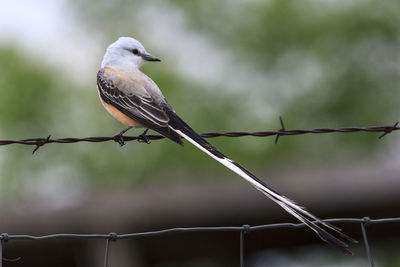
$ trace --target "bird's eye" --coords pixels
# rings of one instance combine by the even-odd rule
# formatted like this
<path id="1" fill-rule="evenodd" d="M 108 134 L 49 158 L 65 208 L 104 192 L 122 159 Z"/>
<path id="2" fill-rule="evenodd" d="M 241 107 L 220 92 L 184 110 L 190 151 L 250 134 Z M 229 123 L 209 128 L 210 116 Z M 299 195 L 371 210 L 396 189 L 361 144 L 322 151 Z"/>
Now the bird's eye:
<path id="1" fill-rule="evenodd" d="M 138 55 L 139 53 L 138 49 L 132 49 L 131 51 L 133 54 Z"/>

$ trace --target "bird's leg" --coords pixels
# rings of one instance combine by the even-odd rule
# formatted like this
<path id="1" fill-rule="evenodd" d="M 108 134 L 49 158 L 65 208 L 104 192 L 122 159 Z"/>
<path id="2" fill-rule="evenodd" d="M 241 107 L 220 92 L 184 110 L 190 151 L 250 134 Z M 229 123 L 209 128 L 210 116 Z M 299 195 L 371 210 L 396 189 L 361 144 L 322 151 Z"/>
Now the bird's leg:
<path id="1" fill-rule="evenodd" d="M 148 127 L 143 133 L 139 135 L 137 141 L 140 142 L 148 144 L 150 144 L 150 141 L 148 139 L 146 135 L 149 129 Z"/>
<path id="2" fill-rule="evenodd" d="M 121 146 L 125 145 L 125 143 L 124 139 L 123 134 L 132 128 L 130 125 L 129 127 L 128 127 L 117 134 L 113 136 L 115 142 L 118 142 L 120 145 Z"/>

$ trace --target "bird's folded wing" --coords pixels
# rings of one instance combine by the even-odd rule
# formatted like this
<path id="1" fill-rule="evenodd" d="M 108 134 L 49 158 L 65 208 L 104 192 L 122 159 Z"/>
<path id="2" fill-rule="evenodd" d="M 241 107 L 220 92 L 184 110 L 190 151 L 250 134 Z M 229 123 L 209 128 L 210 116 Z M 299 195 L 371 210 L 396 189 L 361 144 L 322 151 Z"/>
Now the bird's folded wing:
<path id="1" fill-rule="evenodd" d="M 97 79 L 98 88 L 101 99 L 106 103 L 111 105 L 130 118 L 145 127 L 156 131 L 175 142 L 183 146 L 181 138 L 175 131 L 171 130 L 168 126 L 170 119 L 167 113 L 174 112 L 171 107 L 165 99 L 155 83 L 143 73 L 139 72 L 129 72 L 125 73 L 110 67 L 105 67 L 98 72 Z"/>
<path id="2" fill-rule="evenodd" d="M 153 90 L 159 88 L 149 88 L 155 85 L 154 82 L 147 80 L 144 74 L 129 73 L 125 74 L 113 68 L 104 68 L 99 71 L 97 81 L 100 95 L 105 102 L 112 105 L 125 113 L 127 112 L 131 114 L 125 114 L 143 124 L 143 121 L 148 121 L 148 123 L 144 123 L 145 126 L 150 123 L 162 127 L 166 127 L 168 123 L 169 119 L 165 111 L 169 106 L 161 95 L 153 93 Z"/>

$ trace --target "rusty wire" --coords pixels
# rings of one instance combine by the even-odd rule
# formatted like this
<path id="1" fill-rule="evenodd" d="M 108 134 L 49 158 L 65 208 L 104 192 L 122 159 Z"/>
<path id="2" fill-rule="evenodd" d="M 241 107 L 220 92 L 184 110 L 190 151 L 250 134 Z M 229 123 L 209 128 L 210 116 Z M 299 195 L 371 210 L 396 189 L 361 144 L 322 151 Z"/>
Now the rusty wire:
<path id="1" fill-rule="evenodd" d="M 200 135 L 205 138 L 224 137 L 239 137 L 248 136 L 259 137 L 276 136 L 275 142 L 276 144 L 280 136 L 292 135 L 313 134 L 336 133 L 370 132 L 383 133 L 378 137 L 381 138 L 394 131 L 400 130 L 399 122 L 397 122 L 391 126 L 390 125 L 380 126 L 354 127 L 332 128 L 297 129 L 291 130 L 287 130 L 283 122 L 282 117 L 280 119 L 281 129 L 264 131 L 248 132 L 239 131 L 233 132 L 209 132 L 201 133 Z M 68 144 L 66 143 L 89 142 L 101 142 L 114 141 L 119 143 L 122 145 L 126 142 L 135 140 L 143 142 L 148 142 L 148 140 L 158 140 L 166 138 L 161 135 L 149 135 L 125 136 L 117 133 L 117 135 L 105 137 L 66 138 L 51 139 L 51 134 L 45 138 L 31 138 L 16 140 L 0 140 L 0 146 L 13 144 L 34 145 L 35 147 L 32 153 L 35 153 L 38 149 L 46 144 L 55 143 Z"/>

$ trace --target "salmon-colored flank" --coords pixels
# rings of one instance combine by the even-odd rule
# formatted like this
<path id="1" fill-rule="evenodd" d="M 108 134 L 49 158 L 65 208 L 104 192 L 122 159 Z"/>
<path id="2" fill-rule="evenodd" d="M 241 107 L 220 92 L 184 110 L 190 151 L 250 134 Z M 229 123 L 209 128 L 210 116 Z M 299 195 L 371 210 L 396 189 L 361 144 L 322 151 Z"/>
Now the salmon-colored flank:
<path id="1" fill-rule="evenodd" d="M 121 112 L 116 108 L 111 105 L 106 103 L 100 98 L 101 101 L 103 105 L 110 114 L 115 118 L 124 124 L 128 126 L 130 126 L 138 128 L 143 127 L 141 124 L 135 121 L 127 116 Z"/>

